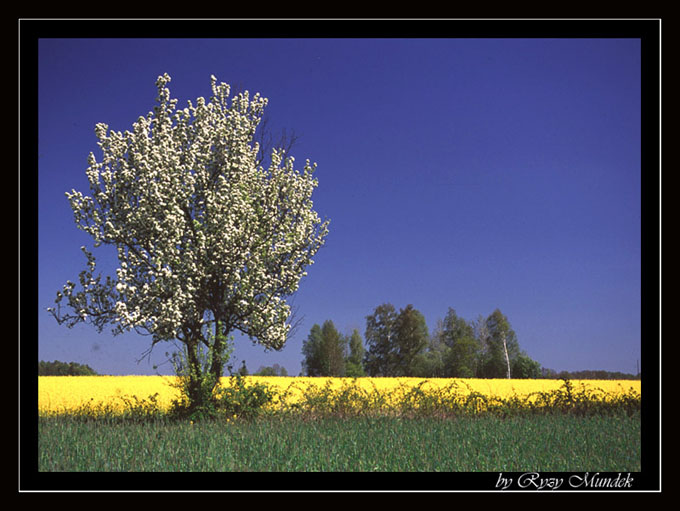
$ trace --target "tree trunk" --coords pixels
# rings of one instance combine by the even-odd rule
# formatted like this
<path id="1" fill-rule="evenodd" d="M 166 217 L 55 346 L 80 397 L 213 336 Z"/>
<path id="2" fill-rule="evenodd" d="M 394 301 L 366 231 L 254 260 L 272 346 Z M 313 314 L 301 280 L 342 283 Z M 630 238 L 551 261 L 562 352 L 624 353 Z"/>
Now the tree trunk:
<path id="1" fill-rule="evenodd" d="M 191 407 L 199 406 L 203 404 L 203 399 L 201 386 L 202 376 L 202 370 L 200 361 L 198 355 L 198 340 L 193 340 L 186 343 L 187 351 L 187 372 L 186 377 L 188 378 L 186 390 L 189 401 Z"/>
<path id="2" fill-rule="evenodd" d="M 507 378 L 510 379 L 511 377 L 510 364 L 509 357 L 507 349 L 506 337 L 504 333 L 502 336 L 503 346 L 506 360 L 507 368 Z"/>
<path id="3" fill-rule="evenodd" d="M 210 370 L 210 375 L 215 379 L 216 385 L 222 376 L 224 368 L 224 352 L 227 346 L 226 344 L 227 334 L 226 322 L 220 320 L 216 320 L 215 327 L 215 332 L 212 350 L 212 354 Z"/>

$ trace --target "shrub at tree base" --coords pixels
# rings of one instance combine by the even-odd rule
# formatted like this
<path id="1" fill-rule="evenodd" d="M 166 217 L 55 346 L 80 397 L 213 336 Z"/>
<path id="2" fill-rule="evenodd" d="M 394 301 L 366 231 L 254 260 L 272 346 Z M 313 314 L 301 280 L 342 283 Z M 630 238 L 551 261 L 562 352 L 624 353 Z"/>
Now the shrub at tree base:
<path id="1" fill-rule="evenodd" d="M 181 390 L 181 397 L 173 401 L 170 411 L 170 416 L 195 421 L 209 419 L 214 419 L 219 417 L 252 419 L 263 413 L 274 398 L 275 392 L 266 385 L 261 383 L 255 383 L 249 384 L 243 376 L 237 374 L 230 377 L 228 385 L 207 383 L 201 391 L 206 397 L 199 401 L 188 399 L 185 391 Z M 178 386 L 183 387 L 194 384 L 190 379 L 179 379 Z"/>

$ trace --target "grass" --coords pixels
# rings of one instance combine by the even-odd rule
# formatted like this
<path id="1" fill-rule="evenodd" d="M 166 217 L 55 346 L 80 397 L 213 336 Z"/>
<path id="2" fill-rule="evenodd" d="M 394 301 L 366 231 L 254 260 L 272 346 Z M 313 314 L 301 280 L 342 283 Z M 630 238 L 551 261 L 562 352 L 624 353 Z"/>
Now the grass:
<path id="1" fill-rule="evenodd" d="M 640 413 L 603 415 L 547 414 L 501 417 L 492 414 L 443 419 L 434 417 L 324 417 L 312 419 L 291 416 L 229 421 L 216 420 L 193 423 L 159 418 L 140 420 L 84 420 L 67 416 L 39 418 L 39 471 L 229 472 L 281 472 L 286 471 L 325 472 L 424 472 L 601 471 L 641 471 Z"/>
<path id="2" fill-rule="evenodd" d="M 74 401 L 75 405 L 38 414 L 38 470 L 42 472 L 241 472 L 403 472 L 639 472 L 641 468 L 641 396 L 635 388 L 607 390 L 566 381 L 559 387 L 522 394 L 506 392 L 500 396 L 453 383 L 402 385 L 384 381 L 342 381 L 332 381 L 269 393 L 274 387 L 238 378 L 216 394 L 215 409 L 206 414 L 183 414 L 181 408 L 167 410 L 157 392 L 147 398 L 123 393 L 123 385 L 112 400 Z"/>

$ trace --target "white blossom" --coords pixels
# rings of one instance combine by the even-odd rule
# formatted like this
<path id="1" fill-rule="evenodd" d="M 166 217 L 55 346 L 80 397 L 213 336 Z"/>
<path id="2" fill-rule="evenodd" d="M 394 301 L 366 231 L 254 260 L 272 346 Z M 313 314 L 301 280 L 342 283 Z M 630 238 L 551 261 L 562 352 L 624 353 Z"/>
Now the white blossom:
<path id="1" fill-rule="evenodd" d="M 94 258 L 87 251 L 88 269 L 81 276 L 82 292 L 70 281 L 57 296 L 57 304 L 64 299 L 77 313 L 76 317 L 61 316 L 53 309 L 56 318 L 74 323 L 88 318 L 100 328 L 105 323 L 114 324 L 116 333 L 138 327 L 149 331 L 156 341 L 179 339 L 186 342 L 188 333 L 220 321 L 226 330 L 239 330 L 268 348 L 281 348 L 289 333 L 290 308 L 285 298 L 295 292 L 328 232 L 328 222 L 321 222 L 310 198 L 317 185 L 316 165 L 307 160 L 301 171 L 294 168 L 294 158 L 274 149 L 266 169 L 256 162 L 259 148 L 252 140 L 268 100 L 246 91 L 229 98 L 230 87 L 211 76 L 212 95 L 208 101 L 203 96 L 179 111 L 167 88 L 170 78 L 167 74 L 157 77 L 158 104 L 146 117 L 140 116 L 129 131 L 115 132 L 102 122 L 94 126 L 102 156 L 88 155 L 86 172 L 92 196 L 73 190 L 67 194 L 78 227 L 92 236 L 95 246 L 110 245 L 117 249 L 118 267 L 111 278 L 94 277 Z"/>

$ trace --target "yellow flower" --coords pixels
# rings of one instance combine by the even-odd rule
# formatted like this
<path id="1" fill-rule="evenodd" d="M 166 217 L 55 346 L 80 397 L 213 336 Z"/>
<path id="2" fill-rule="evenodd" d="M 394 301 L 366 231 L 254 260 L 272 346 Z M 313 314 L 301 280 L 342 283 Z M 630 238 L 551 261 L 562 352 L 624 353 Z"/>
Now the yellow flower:
<path id="1" fill-rule="evenodd" d="M 382 378 L 274 377 L 244 376 L 245 384 L 265 384 L 276 393 L 276 399 L 269 406 L 273 409 L 294 405 L 306 396 L 323 393 L 337 397 L 344 392 L 353 399 L 370 396 L 387 408 L 403 401 L 404 396 L 416 394 L 413 389 L 430 394 L 455 395 L 464 398 L 470 395 L 481 396 L 491 399 L 525 398 L 543 393 L 551 393 L 564 388 L 563 380 L 535 379 L 510 379 Z M 173 400 L 180 397 L 179 390 L 171 384 L 177 382 L 174 376 L 40 376 L 38 383 L 38 413 L 45 415 L 76 412 L 85 408 L 94 410 L 125 411 L 127 406 L 155 395 L 154 402 L 161 410 L 169 410 Z M 608 398 L 633 392 L 641 396 L 641 380 L 573 380 L 573 392 L 586 391 Z M 230 379 L 226 376 L 221 382 L 224 387 L 230 386 Z M 237 420 L 237 414 L 233 414 L 226 422 Z"/>

